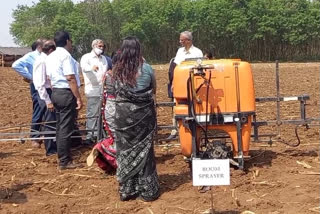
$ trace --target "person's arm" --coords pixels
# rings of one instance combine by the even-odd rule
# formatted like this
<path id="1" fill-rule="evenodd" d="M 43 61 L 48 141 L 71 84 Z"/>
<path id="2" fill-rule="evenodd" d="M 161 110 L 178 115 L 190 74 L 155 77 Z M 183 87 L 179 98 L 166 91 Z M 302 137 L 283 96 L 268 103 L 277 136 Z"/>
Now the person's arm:
<path id="1" fill-rule="evenodd" d="M 199 56 L 199 57 L 203 57 L 203 53 L 199 48 L 199 54 L 198 52 Z"/>
<path id="2" fill-rule="evenodd" d="M 154 70 L 150 67 L 151 71 L 152 71 L 151 74 L 151 79 L 152 83 L 153 93 L 156 95 L 157 86 L 156 81 Z"/>
<path id="3" fill-rule="evenodd" d="M 98 70 L 98 66 L 94 65 L 94 66 L 91 65 L 88 58 L 88 55 L 87 54 L 83 56 L 80 61 L 80 65 L 82 72 L 86 73 L 92 71 L 96 71 Z"/>
<path id="4" fill-rule="evenodd" d="M 176 63 L 174 62 L 175 58 L 171 59 L 170 61 L 168 75 L 169 82 L 168 85 L 168 97 L 172 98 L 173 96 L 173 84 L 174 70 L 176 66 Z"/>
<path id="5" fill-rule="evenodd" d="M 77 75 L 76 66 L 74 66 L 74 60 L 70 54 L 65 60 L 64 59 L 62 64 L 64 75 L 66 78 L 68 82 L 70 88 L 74 96 L 76 97 L 77 101 L 77 105 L 76 109 L 79 110 L 81 109 L 83 105 L 81 97 L 79 91 L 77 82 L 75 74 L 76 75 Z"/>
<path id="6" fill-rule="evenodd" d="M 46 90 L 46 88 L 45 86 L 47 77 L 46 74 L 46 69 L 45 64 L 43 61 L 42 63 L 34 65 L 33 76 L 33 82 L 35 87 L 39 94 L 40 99 L 44 100 L 46 104 L 48 109 L 51 111 L 53 111 L 53 105 L 49 96 Z"/>
<path id="7" fill-rule="evenodd" d="M 77 105 L 76 109 L 79 110 L 81 109 L 83 105 L 80 94 L 78 88 L 76 79 L 75 75 L 66 75 L 66 78 L 69 84 L 71 90 L 74 96 L 76 97 L 77 101 Z"/>
<path id="8" fill-rule="evenodd" d="M 184 62 L 184 56 L 182 48 L 179 48 L 174 59 L 174 63 L 177 65 L 179 65 L 183 60 Z"/>
<path id="9" fill-rule="evenodd" d="M 32 80 L 32 75 L 27 68 L 30 63 L 30 61 L 29 54 L 27 54 L 25 55 L 19 59 L 15 61 L 12 65 L 12 67 L 17 73 L 30 81 Z"/>

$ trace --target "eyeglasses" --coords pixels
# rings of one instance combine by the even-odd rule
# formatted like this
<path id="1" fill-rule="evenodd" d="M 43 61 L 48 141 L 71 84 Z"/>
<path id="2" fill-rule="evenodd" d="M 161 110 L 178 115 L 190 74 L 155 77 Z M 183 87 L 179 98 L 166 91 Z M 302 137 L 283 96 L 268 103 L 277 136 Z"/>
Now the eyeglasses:
<path id="1" fill-rule="evenodd" d="M 182 42 L 189 41 L 189 39 L 181 39 L 178 41 Z"/>

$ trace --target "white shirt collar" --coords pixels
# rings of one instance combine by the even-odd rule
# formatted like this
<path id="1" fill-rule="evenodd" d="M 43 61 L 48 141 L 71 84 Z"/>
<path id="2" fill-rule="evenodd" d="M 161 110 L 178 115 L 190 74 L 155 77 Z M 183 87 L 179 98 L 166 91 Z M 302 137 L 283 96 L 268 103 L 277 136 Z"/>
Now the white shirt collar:
<path id="1" fill-rule="evenodd" d="M 102 56 L 102 54 L 99 56 L 96 55 L 93 49 L 90 53 L 90 56 L 93 58 L 101 58 Z"/>
<path id="2" fill-rule="evenodd" d="M 67 55 L 71 55 L 69 51 L 62 47 L 57 47 L 56 50 L 58 51 L 62 51 L 63 53 Z"/>
<path id="3" fill-rule="evenodd" d="M 195 46 L 191 45 L 188 51 L 187 51 L 185 47 L 183 47 L 183 51 L 185 54 L 189 54 L 192 52 L 190 52 L 193 48 Z"/>
<path id="4" fill-rule="evenodd" d="M 47 54 L 43 52 L 42 51 L 40 55 L 43 57 L 46 57 L 47 55 Z"/>

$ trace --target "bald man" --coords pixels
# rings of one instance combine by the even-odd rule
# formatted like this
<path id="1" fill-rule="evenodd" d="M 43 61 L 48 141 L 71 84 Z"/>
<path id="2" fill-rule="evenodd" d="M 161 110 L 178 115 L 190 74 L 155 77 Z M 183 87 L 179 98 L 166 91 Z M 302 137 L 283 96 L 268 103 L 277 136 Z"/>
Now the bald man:
<path id="1" fill-rule="evenodd" d="M 46 109 L 46 110 L 43 116 L 43 121 L 46 122 L 44 130 L 47 131 L 55 131 L 56 124 L 52 122 L 55 121 L 56 117 L 51 99 L 52 90 L 51 89 L 51 85 L 49 80 L 47 76 L 45 61 L 48 55 L 50 55 L 56 48 L 54 40 L 48 40 L 44 42 L 40 56 L 35 60 L 33 67 L 33 83 L 35 88 L 38 92 L 40 98 L 38 101 L 39 105 Z M 44 142 L 47 157 L 57 153 L 56 139 L 45 139 Z M 45 138 L 49 138 L 49 137 L 53 138 L 56 136 L 53 134 L 44 134 Z"/>

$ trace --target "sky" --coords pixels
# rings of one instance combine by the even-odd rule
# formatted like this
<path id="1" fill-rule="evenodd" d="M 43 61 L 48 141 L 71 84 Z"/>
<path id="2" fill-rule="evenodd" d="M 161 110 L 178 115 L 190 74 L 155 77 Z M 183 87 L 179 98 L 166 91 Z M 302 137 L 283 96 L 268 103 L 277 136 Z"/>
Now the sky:
<path id="1" fill-rule="evenodd" d="M 9 31 L 10 24 L 14 21 L 12 17 L 12 13 L 14 9 L 16 9 L 18 5 L 22 5 L 33 6 L 31 5 L 36 4 L 40 1 L 38 0 L 5 0 L 5 2 L 1 2 L 0 13 L 0 21 L 1 19 L 0 26 L 0 46 L 5 47 L 13 47 L 18 46 L 18 45 L 14 43 L 12 36 L 10 34 L 10 29 Z M 75 3 L 82 1 L 80 0 L 71 0 Z"/>

